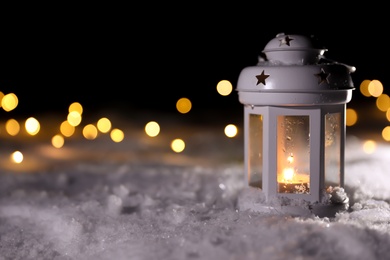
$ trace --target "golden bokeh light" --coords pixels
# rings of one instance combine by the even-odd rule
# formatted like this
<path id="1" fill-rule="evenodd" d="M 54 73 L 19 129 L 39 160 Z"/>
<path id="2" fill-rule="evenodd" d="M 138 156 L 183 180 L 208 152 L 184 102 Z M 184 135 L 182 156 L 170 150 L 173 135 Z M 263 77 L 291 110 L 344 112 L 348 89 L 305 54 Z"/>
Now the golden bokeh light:
<path id="1" fill-rule="evenodd" d="M 118 143 L 122 141 L 123 141 L 124 137 L 124 132 L 121 130 L 117 128 L 113 129 L 110 133 L 110 135 L 111 139 L 115 142 Z"/>
<path id="2" fill-rule="evenodd" d="M 66 120 L 62 122 L 60 126 L 60 131 L 63 136 L 68 137 L 72 136 L 75 132 L 75 127 L 70 124 L 67 120 Z"/>
<path id="3" fill-rule="evenodd" d="M 360 85 L 360 90 L 361 94 L 367 97 L 370 97 L 371 95 L 368 89 L 369 83 L 372 81 L 370 80 L 363 80 Z"/>
<path id="4" fill-rule="evenodd" d="M 78 112 L 81 116 L 83 112 L 83 108 L 82 105 L 78 102 L 74 102 L 69 106 L 68 111 L 70 113 L 74 111 Z"/>
<path id="5" fill-rule="evenodd" d="M 17 96 L 13 93 L 5 94 L 1 101 L 1 104 L 4 110 L 8 112 L 14 110 L 18 105 L 18 100 Z"/>
<path id="6" fill-rule="evenodd" d="M 145 126 L 145 132 L 148 136 L 152 137 L 156 137 L 160 132 L 160 127 L 158 123 L 154 121 L 149 121 Z"/>
<path id="7" fill-rule="evenodd" d="M 72 111 L 71 113 L 70 111 L 67 117 L 67 121 L 69 122 L 69 124 L 75 127 L 79 125 L 81 123 L 82 119 L 82 117 L 80 113 L 76 111 Z"/>
<path id="8" fill-rule="evenodd" d="M 4 96 L 4 94 L 1 90 L 0 93 L 0 107 L 2 107 L 2 100 Z"/>
<path id="9" fill-rule="evenodd" d="M 82 133 L 84 137 L 85 138 L 89 140 L 93 140 L 97 138 L 98 134 L 98 131 L 96 127 L 92 124 L 87 124 L 87 125 L 83 127 Z"/>
<path id="10" fill-rule="evenodd" d="M 19 133 L 20 129 L 20 125 L 17 120 L 13 119 L 8 119 L 10 120 L 7 120 L 5 125 L 5 129 L 8 134 L 12 136 L 16 136 Z"/>
<path id="11" fill-rule="evenodd" d="M 381 94 L 376 100 L 376 105 L 379 110 L 385 112 L 390 108 L 390 99 L 388 95 L 386 94 Z"/>
<path id="12" fill-rule="evenodd" d="M 40 130 L 40 125 L 39 121 L 35 118 L 33 117 L 29 117 L 25 122 L 25 129 L 28 134 L 32 135 L 36 135 Z"/>
<path id="13" fill-rule="evenodd" d="M 216 88 L 218 93 L 223 96 L 227 96 L 232 92 L 233 88 L 233 87 L 230 81 L 226 80 L 222 80 L 220 81 L 219 81 Z"/>
<path id="14" fill-rule="evenodd" d="M 11 161 L 15 163 L 19 164 L 23 161 L 24 157 L 22 153 L 20 151 L 16 151 L 12 153 L 10 157 Z"/>
<path id="15" fill-rule="evenodd" d="M 382 83 L 378 80 L 372 80 L 368 85 L 368 90 L 371 96 L 375 97 L 379 97 L 383 92 L 383 87 Z"/>
<path id="16" fill-rule="evenodd" d="M 188 113 L 191 109 L 192 108 L 192 104 L 190 100 L 187 98 L 183 97 L 178 100 L 176 104 L 176 108 L 180 113 L 184 114 Z"/>
<path id="17" fill-rule="evenodd" d="M 356 124 L 358 119 L 358 115 L 355 109 L 349 108 L 347 108 L 346 111 L 346 126 L 352 126 Z"/>
<path id="18" fill-rule="evenodd" d="M 236 136 L 238 131 L 236 126 L 233 124 L 229 124 L 224 128 L 224 132 L 227 137 L 231 138 Z"/>
<path id="19" fill-rule="evenodd" d="M 98 119 L 97 126 L 98 130 L 102 133 L 108 133 L 111 129 L 112 125 L 111 121 L 107 118 L 105 117 Z"/>
<path id="20" fill-rule="evenodd" d="M 389 122 L 390 120 L 390 107 L 386 112 L 386 118 Z"/>
<path id="21" fill-rule="evenodd" d="M 375 141 L 371 140 L 368 140 L 363 143 L 363 151 L 367 154 L 371 154 L 375 152 L 377 145 Z"/>
<path id="22" fill-rule="evenodd" d="M 54 136 L 53 136 L 51 140 L 51 142 L 52 146 L 56 148 L 60 148 L 63 147 L 63 146 L 65 142 L 64 137 L 58 134 Z"/>
<path id="23" fill-rule="evenodd" d="M 179 153 L 183 151 L 184 151 L 185 147 L 185 142 L 181 139 L 174 139 L 171 143 L 171 148 L 174 152 Z"/>
<path id="24" fill-rule="evenodd" d="M 386 141 L 390 141 L 390 126 L 386 126 L 382 131 L 382 138 Z"/>

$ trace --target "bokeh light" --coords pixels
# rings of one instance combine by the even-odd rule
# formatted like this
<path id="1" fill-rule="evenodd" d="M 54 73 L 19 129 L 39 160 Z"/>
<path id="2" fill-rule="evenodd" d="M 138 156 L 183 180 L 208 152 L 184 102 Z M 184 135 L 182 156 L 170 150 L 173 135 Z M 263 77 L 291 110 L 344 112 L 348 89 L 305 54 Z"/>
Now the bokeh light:
<path id="1" fill-rule="evenodd" d="M 390 141 L 390 126 L 386 126 L 382 131 L 382 138 L 386 141 Z"/>
<path id="2" fill-rule="evenodd" d="M 377 145 L 375 141 L 371 140 L 368 140 L 363 143 L 363 151 L 367 154 L 371 154 L 375 152 Z"/>
<path id="3" fill-rule="evenodd" d="M 82 119 L 82 118 L 81 114 L 77 111 L 73 111 L 69 112 L 69 113 L 67 117 L 67 121 L 68 119 L 69 124 L 75 127 L 79 125 L 81 123 Z"/>
<path id="4" fill-rule="evenodd" d="M 160 131 L 160 127 L 158 123 L 154 121 L 149 121 L 145 126 L 145 132 L 148 136 L 152 137 L 156 137 L 159 133 Z"/>
<path id="5" fill-rule="evenodd" d="M 375 97 L 379 97 L 383 92 L 383 87 L 382 83 L 378 80 L 372 80 L 368 85 L 368 90 L 371 96 Z"/>
<path id="6" fill-rule="evenodd" d="M 2 106 L 4 110 L 8 112 L 14 110 L 18 105 L 18 100 L 17 96 L 13 93 L 5 94 L 1 101 Z"/>
<path id="7" fill-rule="evenodd" d="M 356 110 L 352 108 L 348 108 L 347 110 L 346 108 L 346 126 L 352 126 L 356 124 L 358 119 L 358 116 Z"/>
<path id="8" fill-rule="evenodd" d="M 60 131 L 63 136 L 68 137 L 72 136 L 73 135 L 75 131 L 75 127 L 70 124 L 67 120 L 66 120 L 62 122 L 60 126 Z"/>
<path id="9" fill-rule="evenodd" d="M 124 132 L 121 130 L 117 128 L 113 129 L 110 133 L 110 135 L 111 139 L 115 142 L 118 143 L 122 141 L 123 141 L 124 137 Z"/>
<path id="10" fill-rule="evenodd" d="M 370 80 L 363 80 L 360 85 L 360 90 L 361 94 L 367 97 L 370 97 L 371 95 L 368 89 L 369 83 L 372 81 Z"/>
<path id="11" fill-rule="evenodd" d="M 379 110 L 385 112 L 390 108 L 390 99 L 388 95 L 386 94 L 381 94 L 376 100 L 376 105 Z"/>
<path id="12" fill-rule="evenodd" d="M 176 105 L 177 111 L 183 114 L 184 114 L 188 113 L 191 109 L 192 108 L 192 104 L 190 100 L 188 98 L 182 97 L 184 98 L 180 98 L 177 102 Z"/>
<path id="13" fill-rule="evenodd" d="M 231 138 L 236 136 L 238 131 L 236 126 L 233 124 L 227 124 L 229 125 L 225 126 L 224 131 L 225 135 L 230 138 Z"/>
<path id="14" fill-rule="evenodd" d="M 185 142 L 181 139 L 177 138 L 179 139 L 174 139 L 171 143 L 171 148 L 174 152 L 178 153 L 182 152 L 185 148 Z"/>
<path id="15" fill-rule="evenodd" d="M 390 120 L 390 107 L 386 112 L 386 118 L 389 122 Z"/>
<path id="16" fill-rule="evenodd" d="M 63 146 L 65 142 L 64 137 L 58 134 L 54 136 L 53 136 L 51 140 L 52 146 L 56 148 L 60 148 L 63 147 Z"/>
<path id="17" fill-rule="evenodd" d="M 19 151 L 16 151 L 12 153 L 11 156 L 11 161 L 18 164 L 22 162 L 24 158 L 23 154 Z"/>
<path id="18" fill-rule="evenodd" d="M 78 112 L 81 116 L 83 112 L 83 108 L 82 105 L 78 102 L 74 102 L 69 106 L 68 111 L 70 113 L 74 111 Z"/>
<path id="19" fill-rule="evenodd" d="M 25 128 L 27 133 L 31 135 L 36 135 L 40 130 L 40 125 L 39 121 L 35 118 L 33 117 L 29 117 L 25 122 Z"/>
<path id="20" fill-rule="evenodd" d="M 225 96 L 229 95 L 232 92 L 233 88 L 233 87 L 230 81 L 226 80 L 222 80 L 220 81 L 219 81 L 216 88 L 217 88 L 217 91 L 220 95 Z"/>
<path id="21" fill-rule="evenodd" d="M 6 121 L 5 128 L 7 133 L 12 136 L 16 136 L 20 131 L 20 125 L 17 120 L 13 119 L 10 119 Z"/>
<path id="22" fill-rule="evenodd" d="M 2 107 L 2 100 L 4 96 L 4 94 L 1 90 L 0 93 L 0 107 Z"/>
<path id="23" fill-rule="evenodd" d="M 85 138 L 89 140 L 93 140 L 97 138 L 98 134 L 98 131 L 96 127 L 92 124 L 87 124 L 87 125 L 83 127 L 82 133 Z"/>
<path id="24" fill-rule="evenodd" d="M 112 125 L 111 121 L 107 118 L 105 117 L 98 119 L 97 126 L 98 130 L 102 133 L 108 133 L 111 129 Z"/>

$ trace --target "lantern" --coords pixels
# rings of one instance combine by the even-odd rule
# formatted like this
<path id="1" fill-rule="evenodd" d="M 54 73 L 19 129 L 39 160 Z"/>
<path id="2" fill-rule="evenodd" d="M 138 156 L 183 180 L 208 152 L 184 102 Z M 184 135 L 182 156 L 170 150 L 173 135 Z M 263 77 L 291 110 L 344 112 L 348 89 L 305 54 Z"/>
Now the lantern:
<path id="1" fill-rule="evenodd" d="M 266 45 L 263 51 L 265 58 L 259 58 L 258 64 L 243 69 L 238 77 L 237 88 L 240 103 L 244 104 L 244 153 L 246 181 L 249 186 L 257 188 L 266 195 L 267 200 L 274 197 L 284 197 L 307 201 L 311 203 L 328 201 L 331 193 L 337 188 L 343 188 L 344 182 L 345 118 L 346 104 L 351 100 L 354 87 L 350 74 L 355 71 L 353 67 L 327 59 L 323 55 L 326 49 L 317 47 L 313 38 L 300 35 L 288 35 L 280 33 Z"/>

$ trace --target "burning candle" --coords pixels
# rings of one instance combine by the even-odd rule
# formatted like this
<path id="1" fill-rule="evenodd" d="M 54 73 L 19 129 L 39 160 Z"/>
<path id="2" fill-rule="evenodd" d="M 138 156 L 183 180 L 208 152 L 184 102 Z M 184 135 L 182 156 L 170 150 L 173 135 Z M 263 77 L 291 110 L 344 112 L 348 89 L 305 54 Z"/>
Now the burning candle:
<path id="1" fill-rule="evenodd" d="M 298 193 L 305 194 L 309 193 L 310 183 L 310 179 L 308 174 L 305 174 L 297 173 L 294 168 L 291 167 L 283 169 L 282 174 L 278 174 L 278 180 L 277 178 L 278 186 L 278 192 L 281 193 Z"/>

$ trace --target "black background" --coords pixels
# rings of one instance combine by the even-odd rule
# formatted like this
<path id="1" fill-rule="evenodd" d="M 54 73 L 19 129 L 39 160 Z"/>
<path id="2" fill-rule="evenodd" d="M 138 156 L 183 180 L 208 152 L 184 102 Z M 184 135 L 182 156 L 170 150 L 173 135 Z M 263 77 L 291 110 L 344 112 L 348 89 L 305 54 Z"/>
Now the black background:
<path id="1" fill-rule="evenodd" d="M 230 6 L 190 5 L 184 6 L 148 3 L 144 6 L 127 4 L 53 5 L 5 7 L 1 9 L 0 90 L 5 94 L 13 91 L 19 98 L 19 107 L 12 113 L 24 116 L 30 116 L 42 113 L 66 112 L 69 104 L 76 101 L 81 103 L 88 114 L 111 109 L 129 114 L 146 111 L 176 113 L 175 104 L 180 97 L 189 97 L 193 105 L 192 114 L 204 115 L 211 111 L 233 116 L 242 116 L 242 107 L 235 92 L 224 98 L 216 92 L 216 84 L 223 79 L 229 80 L 235 88 L 240 71 L 245 67 L 255 65 L 264 47 L 277 33 L 314 35 L 327 50 L 324 56 L 358 68 L 352 76 L 356 89 L 364 79 L 378 79 L 383 83 L 386 93 L 389 82 L 388 70 L 389 50 L 387 25 L 380 6 L 346 6 L 342 9 L 337 5 L 303 5 L 277 3 L 265 5 L 261 3 L 247 4 L 241 2 Z M 364 98 L 357 89 L 349 106 L 360 107 L 367 106 L 370 98 Z"/>

